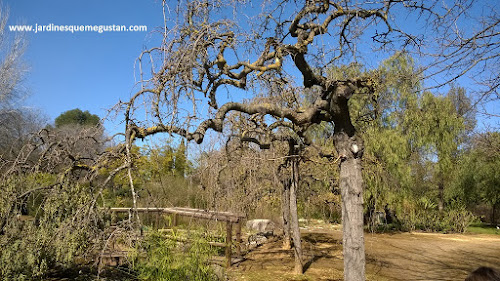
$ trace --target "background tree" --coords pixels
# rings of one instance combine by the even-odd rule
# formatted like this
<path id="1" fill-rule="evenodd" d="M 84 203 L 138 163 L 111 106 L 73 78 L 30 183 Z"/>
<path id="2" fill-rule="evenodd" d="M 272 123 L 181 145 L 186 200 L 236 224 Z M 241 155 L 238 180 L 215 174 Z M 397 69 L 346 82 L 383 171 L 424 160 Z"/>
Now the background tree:
<path id="1" fill-rule="evenodd" d="M 26 41 L 23 34 L 21 33 L 14 37 L 7 33 L 6 27 L 9 16 L 7 9 L 0 2 L 0 168 L 17 156 L 21 147 L 29 140 L 31 134 L 36 132 L 45 125 L 46 121 L 44 115 L 34 109 L 23 107 L 22 101 L 26 97 L 27 93 L 26 89 L 22 86 L 22 82 L 26 74 L 28 69 L 23 60 L 23 56 L 26 44 Z"/>
<path id="2" fill-rule="evenodd" d="M 455 172 L 454 189 L 450 190 L 447 195 L 450 200 L 465 204 L 470 208 L 473 209 L 482 204 L 488 205 L 491 211 L 489 220 L 494 226 L 498 221 L 497 212 L 500 205 L 500 198 L 498 166 L 500 162 L 500 134 L 497 132 L 486 132 L 474 136 L 472 144 L 470 148 L 461 159 L 460 171 Z"/>
<path id="3" fill-rule="evenodd" d="M 476 174 L 476 184 L 480 192 L 481 200 L 491 206 L 491 223 L 496 224 L 498 220 L 497 212 L 500 207 L 500 176 L 497 169 L 500 164 L 500 132 L 490 132 L 478 136 L 476 142 L 475 150 L 473 158 L 477 159 L 475 168 Z"/>
<path id="4" fill-rule="evenodd" d="M 23 146 L 30 141 L 34 134 L 35 134 L 47 124 L 47 119 L 44 114 L 37 110 L 33 109 L 21 108 L 17 109 L 12 109 L 0 110 L 0 161 L 11 161 L 17 156 Z"/>
<path id="5" fill-rule="evenodd" d="M 55 129 L 49 128 L 48 129 L 53 131 L 61 141 L 66 143 L 70 146 L 67 147 L 71 154 L 83 157 L 93 158 L 104 150 L 105 137 L 104 133 L 104 129 L 98 116 L 87 111 L 83 111 L 77 108 L 72 110 L 66 111 L 60 114 L 55 120 Z M 75 136 L 82 136 L 76 141 L 72 141 Z"/>
<path id="6" fill-rule="evenodd" d="M 56 128 L 61 128 L 64 126 L 72 126 L 76 125 L 83 126 L 87 126 L 91 127 L 92 126 L 96 127 L 100 125 L 100 119 L 96 114 L 92 114 L 88 111 L 83 111 L 77 108 L 75 109 L 66 111 L 60 114 L 55 120 L 55 124 Z"/>
<path id="7" fill-rule="evenodd" d="M 27 71 L 27 68 L 22 59 L 24 52 L 26 43 L 22 33 L 13 38 L 7 34 L 6 28 L 8 17 L 8 11 L 0 2 L 0 109 L 3 110 L 17 105 L 18 101 L 24 97 L 25 93 L 21 87 L 21 83 Z"/>
<path id="8" fill-rule="evenodd" d="M 188 168 L 187 150 L 184 139 L 182 139 L 175 153 L 175 161 L 174 163 L 176 176 L 177 175 L 181 177 L 184 177 L 189 167 Z"/>

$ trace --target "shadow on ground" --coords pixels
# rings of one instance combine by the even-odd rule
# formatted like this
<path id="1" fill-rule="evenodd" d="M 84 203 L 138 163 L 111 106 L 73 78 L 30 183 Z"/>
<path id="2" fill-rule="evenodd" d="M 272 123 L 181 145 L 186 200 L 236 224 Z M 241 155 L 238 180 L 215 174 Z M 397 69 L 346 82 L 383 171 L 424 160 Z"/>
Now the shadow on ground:
<path id="1" fill-rule="evenodd" d="M 398 233 L 394 234 L 366 234 L 365 239 L 367 263 L 367 280 L 464 280 L 468 273 L 480 266 L 487 266 L 498 267 L 500 263 L 500 236 L 492 235 L 427 234 L 423 233 Z M 276 241 L 265 244 L 247 254 L 246 259 L 229 271 L 230 280 L 330 280 L 343 280 L 342 240 L 342 232 L 337 229 L 310 229 L 302 232 L 302 237 L 304 252 L 305 274 L 301 276 L 292 275 L 294 258 L 292 250 L 282 250 L 282 241 Z"/>

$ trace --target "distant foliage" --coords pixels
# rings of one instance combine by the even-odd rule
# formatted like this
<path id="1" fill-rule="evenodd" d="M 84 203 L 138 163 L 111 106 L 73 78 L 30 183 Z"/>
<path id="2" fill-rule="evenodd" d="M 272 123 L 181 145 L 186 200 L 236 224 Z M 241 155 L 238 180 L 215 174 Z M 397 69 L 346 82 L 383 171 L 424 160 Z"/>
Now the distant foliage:
<path id="1" fill-rule="evenodd" d="M 491 208 L 491 212 L 488 217 L 484 219 L 489 221 L 494 224 L 498 222 L 500 216 L 498 213 L 500 209 L 500 175 L 499 171 L 500 163 L 500 132 L 486 132 L 488 133 L 479 134 L 472 138 L 472 145 L 468 151 L 461 157 L 461 165 L 454 175 L 453 188 L 447 193 L 447 197 L 451 200 L 461 203 L 469 208 L 472 208 L 480 204 L 485 204 Z"/>
<path id="2" fill-rule="evenodd" d="M 185 143 L 181 141 L 177 147 L 174 147 L 169 144 L 158 146 L 154 145 L 141 147 L 136 146 L 132 147 L 131 152 L 134 162 L 134 167 L 132 171 L 134 185 L 139 195 L 139 203 L 144 206 L 156 206 L 160 207 L 179 206 L 199 208 L 207 208 L 203 196 L 203 190 L 194 184 L 191 179 L 192 168 L 192 164 L 187 158 L 187 153 Z M 126 171 L 123 170 L 114 177 L 111 188 L 104 190 L 105 204 L 111 206 L 131 206 L 131 200 L 129 182 Z M 114 169 L 122 164 L 123 159 L 118 159 L 102 170 L 102 175 L 107 175 Z"/>

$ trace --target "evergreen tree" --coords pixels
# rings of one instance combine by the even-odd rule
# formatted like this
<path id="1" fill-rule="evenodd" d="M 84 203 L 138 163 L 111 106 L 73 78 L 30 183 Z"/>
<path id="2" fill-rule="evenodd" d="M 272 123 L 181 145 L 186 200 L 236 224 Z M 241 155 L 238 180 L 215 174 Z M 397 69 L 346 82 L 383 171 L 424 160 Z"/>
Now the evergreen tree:
<path id="1" fill-rule="evenodd" d="M 96 114 L 92 114 L 88 111 L 83 111 L 78 108 L 75 109 L 66 111 L 60 114 L 55 120 L 55 124 L 56 128 L 60 128 L 67 125 L 72 126 L 72 125 L 89 126 L 100 126 L 100 119 Z"/>

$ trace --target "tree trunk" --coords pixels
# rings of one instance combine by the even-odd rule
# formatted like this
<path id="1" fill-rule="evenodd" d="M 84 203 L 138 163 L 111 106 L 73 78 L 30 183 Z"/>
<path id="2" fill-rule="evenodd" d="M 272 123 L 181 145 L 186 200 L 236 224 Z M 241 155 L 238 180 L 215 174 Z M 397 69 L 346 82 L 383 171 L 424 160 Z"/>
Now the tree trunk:
<path id="1" fill-rule="evenodd" d="M 443 179 L 441 174 L 438 185 L 438 208 L 439 212 L 442 212 L 444 209 L 444 184 Z"/>
<path id="2" fill-rule="evenodd" d="M 294 158 L 292 161 L 292 179 L 290 187 L 290 212 L 292 236 L 293 240 L 293 245 L 295 260 L 294 273 L 299 274 L 303 274 L 303 270 L 302 251 L 301 243 L 300 230 L 298 221 L 297 202 L 297 192 L 299 181 L 299 170 L 298 168 L 299 164 L 299 160 Z"/>
<path id="3" fill-rule="evenodd" d="M 496 211 L 498 203 L 494 203 L 493 205 L 492 203 L 491 221 L 491 225 L 494 226 L 496 225 Z"/>
<path id="4" fill-rule="evenodd" d="M 342 203 L 343 246 L 344 266 L 344 280 L 351 281 L 365 281 L 365 260 L 364 239 L 363 216 L 363 184 L 361 164 L 361 159 L 363 151 L 363 145 L 361 140 L 356 137 L 354 128 L 352 126 L 348 127 L 349 131 L 345 130 L 336 123 L 336 131 L 334 135 L 334 143 L 341 160 L 340 167 L 340 180 L 339 184 L 341 189 Z"/>
<path id="5" fill-rule="evenodd" d="M 283 231 L 283 249 L 289 250 L 291 248 L 290 221 L 290 202 L 291 198 L 290 193 L 290 188 L 291 182 L 289 178 L 286 178 L 282 180 L 283 191 L 282 189 L 282 209 Z"/>
<path id="6" fill-rule="evenodd" d="M 342 198 L 342 213 L 343 235 L 344 274 L 344 279 L 351 281 L 365 280 L 365 261 L 364 240 L 363 217 L 363 194 L 362 185 L 363 183 L 361 171 L 361 164 L 359 159 L 347 159 L 341 163 L 340 172 L 340 183 Z"/>
<path id="7" fill-rule="evenodd" d="M 290 193 L 291 177 L 288 171 L 286 163 L 280 164 L 277 171 L 275 174 L 275 181 L 277 184 L 281 184 L 282 188 L 281 199 L 281 209 L 282 207 L 281 213 L 282 217 L 283 237 L 283 249 L 287 250 L 291 249 L 290 211 Z"/>
<path id="8" fill-rule="evenodd" d="M 298 150 L 296 147 L 296 142 L 293 140 L 289 140 L 289 150 L 288 155 L 289 157 L 284 164 L 280 166 L 277 175 L 283 187 L 282 198 L 282 212 L 284 236 L 283 245 L 284 249 L 291 249 L 291 238 L 293 241 L 293 248 L 295 260 L 294 273 L 297 274 L 303 274 L 303 266 L 300 230 L 298 221 L 297 202 L 297 192 L 299 184 L 299 166 L 300 160 L 298 157 Z M 291 167 L 291 171 L 287 168 L 287 167 Z"/>

